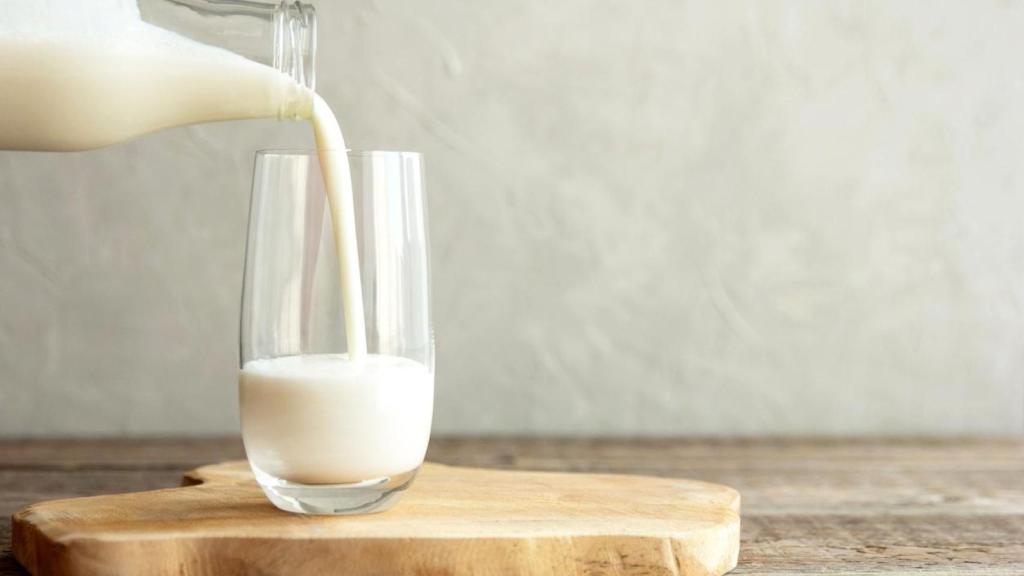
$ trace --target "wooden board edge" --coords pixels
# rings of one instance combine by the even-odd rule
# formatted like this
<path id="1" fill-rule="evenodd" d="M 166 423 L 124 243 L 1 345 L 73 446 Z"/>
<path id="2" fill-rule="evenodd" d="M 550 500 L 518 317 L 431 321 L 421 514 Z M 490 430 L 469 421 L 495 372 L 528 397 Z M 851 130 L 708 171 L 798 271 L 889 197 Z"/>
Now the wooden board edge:
<path id="1" fill-rule="evenodd" d="M 30 521 L 28 517 L 31 512 L 32 505 L 15 512 L 11 517 L 11 543 L 13 555 L 19 564 L 31 574 L 40 574 L 40 562 L 43 556 L 40 546 L 49 540 L 42 532 L 39 527 Z"/>
<path id="2" fill-rule="evenodd" d="M 355 576 L 386 573 L 471 574 L 482 558 L 490 558 L 486 571 L 495 574 L 534 574 L 550 576 L 565 574 L 641 574 L 662 573 L 683 576 L 722 576 L 737 567 L 739 547 L 738 531 L 726 534 L 708 534 L 704 546 L 714 546 L 717 552 L 708 555 L 716 560 L 711 565 L 685 551 L 694 544 L 665 536 L 542 536 L 526 540 L 502 538 L 480 538 L 474 543 L 471 554 L 466 556 L 465 540 L 445 538 L 424 540 L 411 555 L 402 541 L 377 538 L 348 543 L 343 554 L 328 540 L 293 541 L 288 544 L 302 547 L 302 553 L 294 555 L 299 563 L 288 569 L 294 573 L 328 574 L 344 564 L 346 573 Z M 253 571 L 273 573 L 280 557 L 275 539 L 237 537 L 214 540 L 185 537 L 147 541 L 141 546 L 138 541 L 80 539 L 66 545 L 40 540 L 44 544 L 34 551 L 23 551 L 18 560 L 32 574 L 83 574 L 98 573 L 172 575 L 209 571 L 209 567 L 201 568 L 203 559 L 220 555 L 227 562 L 217 569 L 224 574 L 241 574 Z M 353 556 L 348 553 L 357 547 L 360 554 Z M 452 572 L 452 563 L 463 568 Z"/>

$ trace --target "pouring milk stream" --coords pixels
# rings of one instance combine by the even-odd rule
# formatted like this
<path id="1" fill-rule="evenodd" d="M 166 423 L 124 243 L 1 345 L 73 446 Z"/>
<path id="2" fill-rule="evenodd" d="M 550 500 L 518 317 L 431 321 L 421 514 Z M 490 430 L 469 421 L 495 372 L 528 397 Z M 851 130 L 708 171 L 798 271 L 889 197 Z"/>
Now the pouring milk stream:
<path id="1" fill-rule="evenodd" d="M 423 416 L 412 404 L 431 401 L 433 380 L 425 366 L 409 359 L 367 354 L 351 180 L 344 139 L 334 115 L 322 97 L 279 70 L 218 47 L 204 44 L 144 21 L 135 0 L 7 0 L 0 30 L 0 150 L 72 151 L 102 147 L 170 127 L 211 121 L 270 117 L 311 121 L 327 193 L 338 256 L 348 354 L 274 358 L 247 362 L 240 374 L 241 417 L 254 420 L 245 440 L 251 458 L 275 476 L 297 482 L 320 483 L 353 482 L 405 472 L 422 460 L 427 440 L 406 431 L 423 428 Z M 344 461 L 330 461 L 303 448 L 326 440 L 334 454 L 346 454 Z M 375 447 L 350 437 L 357 426 L 371 426 L 380 431 Z M 396 407 L 386 414 L 366 409 L 384 403 Z M 199 5 L 205 0 L 144 0 Z M 304 420 L 322 422 L 319 428 L 301 425 Z"/>

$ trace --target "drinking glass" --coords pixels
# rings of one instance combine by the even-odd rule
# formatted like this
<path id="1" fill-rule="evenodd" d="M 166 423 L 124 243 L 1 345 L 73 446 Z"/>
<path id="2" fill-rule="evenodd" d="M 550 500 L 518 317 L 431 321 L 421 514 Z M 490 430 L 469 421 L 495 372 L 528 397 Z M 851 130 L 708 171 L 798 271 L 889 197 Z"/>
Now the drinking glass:
<path id="1" fill-rule="evenodd" d="M 429 300 L 428 242 L 421 155 L 409 152 L 348 152 L 353 184 L 354 215 L 368 354 L 361 360 L 349 361 L 333 224 L 316 151 L 261 151 L 256 156 L 246 252 L 242 299 L 239 397 L 243 439 L 250 466 L 269 500 L 285 511 L 318 514 L 345 514 L 381 511 L 390 507 L 410 484 L 422 462 L 429 438 L 433 404 L 434 352 Z"/>

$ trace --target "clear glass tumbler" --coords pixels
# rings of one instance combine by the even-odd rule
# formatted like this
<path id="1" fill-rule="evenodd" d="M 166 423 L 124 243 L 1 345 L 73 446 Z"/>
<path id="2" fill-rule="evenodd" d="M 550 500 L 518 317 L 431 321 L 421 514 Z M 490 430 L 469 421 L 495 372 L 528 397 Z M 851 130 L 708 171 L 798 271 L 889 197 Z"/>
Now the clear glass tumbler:
<path id="1" fill-rule="evenodd" d="M 293 512 L 320 514 L 368 513 L 387 509 L 410 484 L 422 462 L 429 438 L 433 404 L 434 352 L 429 300 L 428 242 L 421 156 L 411 152 L 349 152 L 368 355 L 355 363 L 348 360 L 338 261 L 331 218 L 317 155 L 312 151 L 265 151 L 257 154 L 250 211 L 242 300 L 239 396 L 243 438 L 250 465 L 265 494 L 279 508 Z"/>

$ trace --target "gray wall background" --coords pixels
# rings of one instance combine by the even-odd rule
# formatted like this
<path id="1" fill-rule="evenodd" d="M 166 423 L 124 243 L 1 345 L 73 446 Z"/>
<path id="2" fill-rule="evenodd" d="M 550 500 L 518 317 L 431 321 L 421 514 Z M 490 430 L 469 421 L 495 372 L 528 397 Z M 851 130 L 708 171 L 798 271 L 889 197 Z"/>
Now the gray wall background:
<path id="1" fill-rule="evenodd" d="M 535 0 L 508 1 L 321 1 L 321 90 L 337 110 L 353 148 L 418 149 L 426 154 L 432 231 L 438 366 L 435 430 L 442 432 L 654 434 L 1020 433 L 1024 428 L 1024 125 L 1024 7 L 1018 2 L 731 2 Z M 176 129 L 101 151 L 71 154 L 0 153 L 0 435 L 232 433 L 236 430 L 237 317 L 252 157 L 256 148 L 309 145 L 307 127 L 258 121 Z"/>

